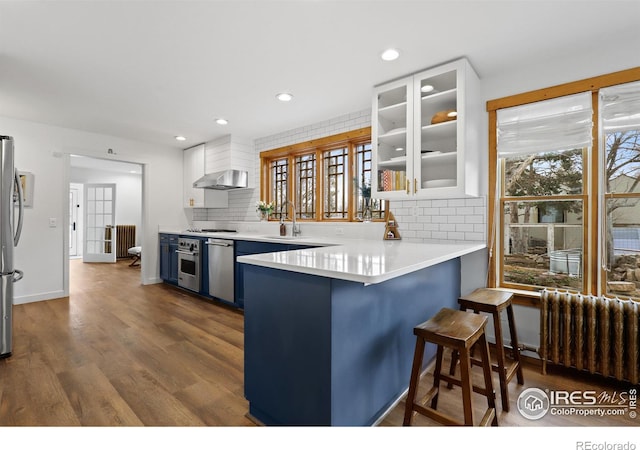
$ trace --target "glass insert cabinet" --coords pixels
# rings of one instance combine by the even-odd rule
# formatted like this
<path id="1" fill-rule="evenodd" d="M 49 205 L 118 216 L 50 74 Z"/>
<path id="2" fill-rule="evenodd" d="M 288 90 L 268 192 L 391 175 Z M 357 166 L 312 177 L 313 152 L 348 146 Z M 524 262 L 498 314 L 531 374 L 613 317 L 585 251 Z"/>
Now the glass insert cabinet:
<path id="1" fill-rule="evenodd" d="M 373 173 L 372 188 L 376 198 L 388 199 L 433 198 L 452 198 L 478 195 L 479 155 L 479 123 L 482 112 L 478 92 L 478 78 L 468 61 L 464 58 L 374 87 L 372 113 Z"/>

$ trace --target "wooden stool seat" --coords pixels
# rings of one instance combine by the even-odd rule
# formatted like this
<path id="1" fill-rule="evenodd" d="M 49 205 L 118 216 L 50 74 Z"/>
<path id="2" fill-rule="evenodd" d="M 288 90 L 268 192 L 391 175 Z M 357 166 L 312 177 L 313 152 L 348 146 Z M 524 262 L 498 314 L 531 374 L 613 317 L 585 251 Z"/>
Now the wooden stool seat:
<path id="1" fill-rule="evenodd" d="M 498 426 L 495 403 L 495 394 L 492 383 L 488 345 L 485 337 L 486 317 L 471 313 L 442 308 L 435 316 L 414 328 L 416 344 L 403 425 L 411 425 L 414 414 L 416 412 L 446 425 L 473 425 L 473 419 L 471 395 L 473 391 L 486 396 L 488 407 L 479 424 Z M 463 387 L 463 399 L 464 423 L 452 417 L 437 410 L 440 380 Z M 420 402 L 416 402 L 416 396 L 419 383 L 426 341 L 437 345 L 436 361 L 433 386 Z M 460 354 L 461 378 L 457 379 L 442 373 L 443 351 L 445 347 L 452 349 Z M 483 364 L 484 388 L 472 384 L 470 350 L 476 343 L 480 348 Z M 431 400 L 430 406 L 425 405 Z"/>
<path id="2" fill-rule="evenodd" d="M 513 294 L 509 292 L 485 288 L 480 288 L 467 295 L 459 297 L 460 311 L 472 310 L 476 313 L 483 312 L 492 315 L 496 342 L 496 350 L 497 364 L 492 364 L 492 369 L 499 374 L 502 408 L 504 412 L 509 412 L 508 384 L 516 373 L 519 385 L 524 384 L 523 372 L 520 361 L 520 353 L 515 324 L 512 301 Z M 500 316 L 506 309 L 510 333 L 512 352 L 512 362 L 507 364 L 503 342 L 503 336 Z M 453 352 L 449 374 L 454 375 L 458 355 Z M 472 358 L 472 364 L 481 364 L 478 360 Z"/>

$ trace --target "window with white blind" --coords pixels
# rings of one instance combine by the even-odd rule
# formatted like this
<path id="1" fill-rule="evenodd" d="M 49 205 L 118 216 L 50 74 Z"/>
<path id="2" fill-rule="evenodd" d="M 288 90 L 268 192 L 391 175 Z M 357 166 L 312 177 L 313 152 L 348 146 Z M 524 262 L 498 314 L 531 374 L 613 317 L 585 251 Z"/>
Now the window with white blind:
<path id="1" fill-rule="evenodd" d="M 522 290 L 537 290 L 544 287 L 558 287 L 588 293 L 640 297 L 640 156 L 640 81 L 640 68 L 487 102 L 490 124 L 490 165 L 496 169 L 490 171 L 490 252 L 489 285 Z"/>
<path id="2" fill-rule="evenodd" d="M 640 297 L 640 263 L 640 82 L 634 82 L 602 89 L 600 93 L 600 111 L 603 148 L 602 156 L 603 180 L 603 210 L 602 222 L 603 236 L 601 241 L 602 253 L 602 268 L 606 282 L 605 293 L 612 295 L 626 294 L 635 297 Z"/>
<path id="3" fill-rule="evenodd" d="M 497 124 L 499 169 L 501 185 L 499 210 L 501 219 L 501 284 L 549 286 L 583 290 L 584 241 L 586 236 L 584 218 L 586 199 L 584 193 L 585 179 L 588 175 L 584 162 L 591 146 L 592 109 L 590 92 L 499 110 Z"/>

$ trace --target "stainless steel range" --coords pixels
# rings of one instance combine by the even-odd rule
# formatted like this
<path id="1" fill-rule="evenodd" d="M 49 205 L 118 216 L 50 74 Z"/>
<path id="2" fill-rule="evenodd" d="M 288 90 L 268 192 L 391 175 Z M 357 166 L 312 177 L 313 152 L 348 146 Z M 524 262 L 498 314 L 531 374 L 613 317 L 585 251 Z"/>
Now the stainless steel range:
<path id="1" fill-rule="evenodd" d="M 197 292 L 200 292 L 200 278 L 201 258 L 200 239 L 178 238 L 178 248 L 176 251 L 178 255 L 178 286 Z"/>

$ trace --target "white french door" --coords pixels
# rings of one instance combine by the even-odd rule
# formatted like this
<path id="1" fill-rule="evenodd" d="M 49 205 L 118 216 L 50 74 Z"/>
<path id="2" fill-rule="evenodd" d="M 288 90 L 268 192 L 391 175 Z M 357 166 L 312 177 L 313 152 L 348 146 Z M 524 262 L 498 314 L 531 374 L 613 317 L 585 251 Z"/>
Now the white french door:
<path id="1" fill-rule="evenodd" d="M 83 262 L 116 262 L 116 242 L 115 211 L 115 196 L 116 184 L 85 184 L 84 189 L 84 247 Z"/>

